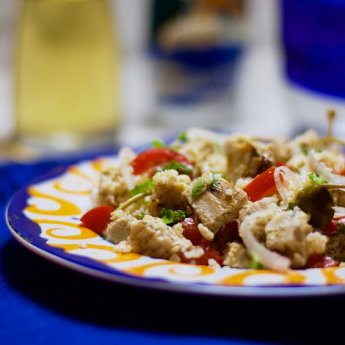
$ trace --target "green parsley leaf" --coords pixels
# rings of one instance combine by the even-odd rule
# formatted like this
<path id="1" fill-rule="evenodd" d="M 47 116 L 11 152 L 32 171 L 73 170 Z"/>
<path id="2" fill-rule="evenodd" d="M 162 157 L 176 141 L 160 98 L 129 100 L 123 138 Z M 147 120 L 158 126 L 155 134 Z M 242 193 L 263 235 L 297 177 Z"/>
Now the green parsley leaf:
<path id="1" fill-rule="evenodd" d="M 321 153 L 322 151 L 322 149 L 318 148 L 317 148 L 313 150 L 317 153 Z"/>
<path id="2" fill-rule="evenodd" d="M 157 139 L 158 140 L 154 140 L 152 143 L 152 146 L 155 148 L 161 148 L 165 146 L 163 142 L 162 141 Z"/>
<path id="3" fill-rule="evenodd" d="M 219 181 L 220 174 L 213 174 L 213 180 L 210 186 L 210 189 L 214 191 L 215 190 L 216 190 L 218 183 L 218 179 Z"/>
<path id="4" fill-rule="evenodd" d="M 345 224 L 341 222 L 337 222 L 337 229 L 335 233 L 339 235 L 341 234 L 345 234 Z"/>
<path id="5" fill-rule="evenodd" d="M 143 184 L 139 184 L 134 187 L 134 188 L 130 190 L 130 196 L 133 197 L 141 193 L 145 193 L 146 192 L 150 189 L 152 189 L 154 188 L 154 184 L 152 179 L 147 179 Z"/>
<path id="6" fill-rule="evenodd" d="M 308 154 L 308 150 L 306 145 L 301 145 L 300 148 L 304 155 L 307 156 Z"/>
<path id="7" fill-rule="evenodd" d="M 192 192 L 192 198 L 194 198 L 200 195 L 201 194 L 204 187 L 205 186 L 203 181 L 202 177 L 199 177 L 193 187 Z"/>
<path id="8" fill-rule="evenodd" d="M 175 162 L 177 161 L 172 161 L 165 166 L 163 170 L 176 170 L 181 173 L 189 175 L 193 173 L 193 169 L 191 166 L 181 163 Z"/>
<path id="9" fill-rule="evenodd" d="M 188 139 L 187 137 L 187 133 L 185 131 L 179 134 L 181 135 L 178 136 L 178 140 L 180 141 L 184 141 Z"/>
<path id="10" fill-rule="evenodd" d="M 288 205 L 287 210 L 293 210 L 294 206 L 295 208 L 295 203 L 293 202 L 289 202 Z"/>
<path id="11" fill-rule="evenodd" d="M 145 213 L 143 212 L 141 212 L 141 218 L 142 220 L 145 216 Z"/>
<path id="12" fill-rule="evenodd" d="M 162 219 L 165 224 L 169 224 L 178 222 L 178 221 L 186 218 L 189 214 L 188 212 L 185 212 L 181 210 L 174 211 L 170 209 L 168 209 L 162 208 L 160 214 L 160 215 Z"/>
<path id="13" fill-rule="evenodd" d="M 323 184 L 328 182 L 324 180 L 320 177 L 314 172 L 309 174 L 308 173 L 308 177 L 316 183 L 319 184 Z"/>

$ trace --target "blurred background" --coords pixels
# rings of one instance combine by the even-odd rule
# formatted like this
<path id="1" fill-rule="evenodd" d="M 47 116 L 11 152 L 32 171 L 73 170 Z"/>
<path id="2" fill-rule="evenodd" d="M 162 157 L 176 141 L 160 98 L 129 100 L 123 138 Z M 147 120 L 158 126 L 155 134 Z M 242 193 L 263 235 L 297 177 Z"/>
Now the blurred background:
<path id="1" fill-rule="evenodd" d="M 272 136 L 290 136 L 312 126 L 321 132 L 326 130 L 325 112 L 331 107 L 337 110 L 337 135 L 342 136 L 345 117 L 345 4 L 341 1 L 301 0 L 20 0 L 0 0 L 0 157 L 31 158 L 37 153 L 58 152 L 70 153 L 80 149 L 112 144 L 136 146 L 180 132 L 191 126 L 244 132 L 263 137 Z"/>

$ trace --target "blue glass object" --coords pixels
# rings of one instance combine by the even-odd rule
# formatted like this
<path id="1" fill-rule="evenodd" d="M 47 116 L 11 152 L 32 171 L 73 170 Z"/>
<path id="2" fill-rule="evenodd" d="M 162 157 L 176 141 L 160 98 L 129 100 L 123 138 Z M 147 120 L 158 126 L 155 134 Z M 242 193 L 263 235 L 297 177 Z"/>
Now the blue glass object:
<path id="1" fill-rule="evenodd" d="M 238 60 L 242 52 L 242 46 L 234 44 L 226 46 L 213 46 L 208 49 L 200 51 L 191 49 L 179 50 L 172 53 L 167 53 L 156 46 L 153 50 L 155 58 L 164 63 L 169 64 L 164 67 L 168 69 L 170 65 L 177 66 L 181 78 L 179 80 L 182 86 L 178 92 L 178 85 L 175 86 L 173 93 L 166 93 L 162 92 L 160 96 L 160 102 L 165 103 L 173 103 L 177 105 L 188 105 L 211 98 L 217 98 L 228 91 L 233 80 L 237 65 Z M 162 69 L 162 73 L 166 72 Z"/>
<path id="2" fill-rule="evenodd" d="M 337 0 L 282 0 L 282 37 L 286 60 L 285 69 L 286 75 L 289 81 L 298 85 L 325 95 L 337 97 L 341 98 L 345 98 L 345 1 Z"/>

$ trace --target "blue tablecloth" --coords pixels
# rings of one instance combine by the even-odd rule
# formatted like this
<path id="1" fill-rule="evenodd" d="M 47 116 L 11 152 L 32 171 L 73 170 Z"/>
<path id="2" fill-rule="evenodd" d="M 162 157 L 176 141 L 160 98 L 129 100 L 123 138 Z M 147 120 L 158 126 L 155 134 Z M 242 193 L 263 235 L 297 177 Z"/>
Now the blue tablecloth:
<path id="1" fill-rule="evenodd" d="M 99 280 L 74 272 L 43 259 L 20 245 L 9 233 L 3 216 L 0 222 L 0 251 L 1 255 L 0 282 L 0 344 L 114 344 L 173 344 L 183 345 L 222 344 L 242 345 L 251 344 L 344 344 L 344 336 L 342 327 L 345 304 L 345 297 L 339 297 L 292 299 L 258 299 L 207 297 L 190 295 L 182 295 L 134 288 L 115 284 Z M 71 164 L 72 159 L 27 164 L 6 164 L 0 168 L 0 210 L 3 215 L 6 202 L 14 192 L 41 174 L 61 165 Z"/>

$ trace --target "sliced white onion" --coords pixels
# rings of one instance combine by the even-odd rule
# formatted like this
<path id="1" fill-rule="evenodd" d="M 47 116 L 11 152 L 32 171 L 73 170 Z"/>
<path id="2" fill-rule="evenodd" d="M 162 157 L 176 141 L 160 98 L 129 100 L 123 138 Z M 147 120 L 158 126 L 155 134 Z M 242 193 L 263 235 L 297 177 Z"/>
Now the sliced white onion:
<path id="1" fill-rule="evenodd" d="M 129 148 L 127 147 L 123 147 L 120 151 L 119 153 L 120 167 L 122 174 L 127 185 L 129 190 L 134 189 L 135 185 L 134 179 L 130 169 L 129 164 L 136 156 L 134 152 Z"/>
<path id="2" fill-rule="evenodd" d="M 281 167 L 276 168 L 274 172 L 274 179 L 277 189 L 278 193 L 279 193 L 283 200 L 283 201 L 287 203 L 288 199 L 287 194 L 286 194 L 284 185 L 290 184 L 294 191 L 298 190 L 299 184 L 298 180 L 294 174 L 289 168 L 285 166 L 281 166 Z M 281 173 L 285 174 L 284 175 L 284 182 L 281 181 L 280 176 Z"/>
<path id="3" fill-rule="evenodd" d="M 200 128 L 193 127 L 187 130 L 187 138 L 190 139 L 199 139 L 208 140 L 217 144 L 222 145 L 227 137 L 227 135 L 216 133 L 215 132 Z"/>
<path id="4" fill-rule="evenodd" d="M 247 249 L 252 256 L 265 267 L 279 272 L 288 272 L 291 265 L 291 260 L 275 252 L 269 250 L 258 242 L 254 236 L 251 231 L 252 226 L 255 222 L 258 217 L 265 217 L 272 213 L 272 210 L 261 210 L 263 211 L 256 212 L 246 217 L 242 223 L 239 228 L 239 232 Z"/>
<path id="5" fill-rule="evenodd" d="M 334 216 L 332 217 L 335 218 L 341 218 L 345 217 L 345 208 L 343 207 L 336 206 L 334 207 L 333 208 L 335 212 Z"/>
<path id="6" fill-rule="evenodd" d="M 279 167 L 275 169 L 274 174 L 274 179 L 276 186 L 278 192 L 282 198 L 284 202 L 287 202 L 287 196 L 285 192 L 285 189 L 280 178 L 280 171 L 281 173 L 280 167 Z"/>
<path id="7" fill-rule="evenodd" d="M 345 185 L 345 178 L 341 176 L 332 173 L 326 166 L 322 164 L 317 160 L 315 155 L 314 150 L 310 150 L 308 154 L 309 163 L 310 165 L 320 177 L 326 181 L 331 184 L 341 185 Z"/>

